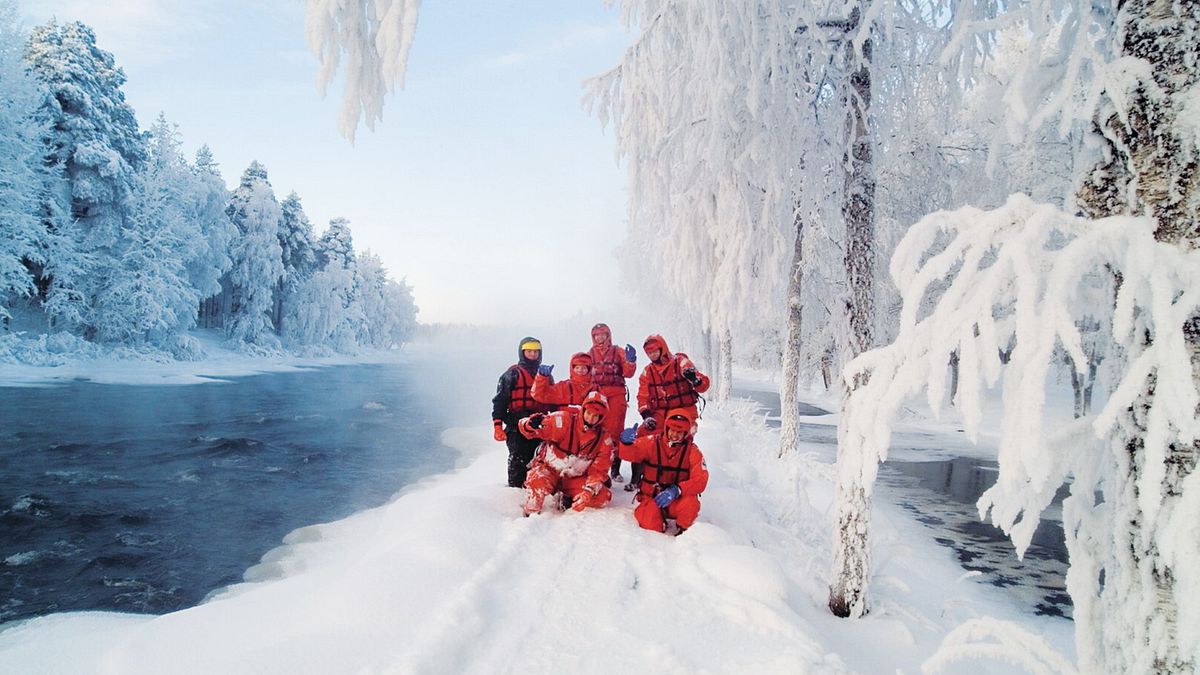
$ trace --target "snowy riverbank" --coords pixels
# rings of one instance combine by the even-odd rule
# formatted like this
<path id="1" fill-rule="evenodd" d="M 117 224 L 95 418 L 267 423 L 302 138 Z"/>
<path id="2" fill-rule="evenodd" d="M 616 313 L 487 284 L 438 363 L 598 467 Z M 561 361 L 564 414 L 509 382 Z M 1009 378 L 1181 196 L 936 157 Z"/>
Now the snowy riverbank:
<path id="1" fill-rule="evenodd" d="M 189 384 L 267 372 L 278 372 L 310 367 L 385 362 L 403 357 L 403 351 L 391 352 L 365 350 L 357 354 L 306 355 L 278 350 L 249 351 L 230 346 L 216 330 L 192 330 L 189 335 L 199 348 L 197 358 L 190 360 L 179 360 L 160 352 L 105 348 L 65 334 L 57 336 L 41 336 L 35 340 L 6 335 L 2 344 L 8 351 L 0 353 L 0 386 L 41 386 L 80 380 L 109 384 Z"/>
<path id="2" fill-rule="evenodd" d="M 773 460 L 778 438 L 746 404 L 709 407 L 699 438 L 713 476 L 699 524 L 677 539 L 637 530 L 625 492 L 605 511 L 519 517 L 520 492 L 502 486 L 504 452 L 484 424 L 445 431 L 441 442 L 462 452 L 459 469 L 404 491 L 388 504 L 336 522 L 300 528 L 246 574 L 247 583 L 227 589 L 198 607 L 156 617 L 95 613 L 46 616 L 0 631 L 0 673 L 335 672 L 605 672 L 632 667 L 661 672 L 917 672 L 948 632 L 969 618 L 988 616 L 1018 622 L 1064 651 L 1071 652 L 1071 623 L 1022 613 L 1008 596 L 965 573 L 916 523 L 893 507 L 876 504 L 874 611 L 862 621 L 838 620 L 824 609 L 830 561 L 832 465 L 812 453 L 782 464 Z M 1014 664 L 962 662 L 950 672 L 1013 672 Z"/>

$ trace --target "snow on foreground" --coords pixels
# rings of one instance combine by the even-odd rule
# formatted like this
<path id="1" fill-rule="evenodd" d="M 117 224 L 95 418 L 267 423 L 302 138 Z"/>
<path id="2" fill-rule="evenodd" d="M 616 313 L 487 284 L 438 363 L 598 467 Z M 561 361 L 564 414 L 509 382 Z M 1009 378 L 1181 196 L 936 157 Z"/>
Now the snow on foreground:
<path id="1" fill-rule="evenodd" d="M 582 514 L 550 512 L 527 519 L 520 517 L 521 492 L 502 486 L 506 454 L 485 425 L 447 431 L 442 442 L 465 453 L 460 469 L 404 490 L 389 504 L 331 523 L 297 529 L 246 574 L 246 582 L 221 591 L 202 605 L 158 617 L 96 612 L 43 616 L 0 631 L 0 673 L 605 673 L 629 670 L 666 673 L 730 673 L 917 672 L 950 629 L 975 616 L 1015 620 L 1069 653 L 1071 623 L 1022 615 L 1008 598 L 964 574 L 918 525 L 884 504 L 877 507 L 874 612 L 859 621 L 837 620 L 826 611 L 833 468 L 809 454 L 787 464 L 772 459 L 778 434 L 765 428 L 745 404 L 708 409 L 698 440 L 713 474 L 698 524 L 678 539 L 640 530 L 633 521 L 628 494 L 620 491 L 611 507 Z M 1008 663 L 959 662 L 949 672 L 1014 672 Z"/>

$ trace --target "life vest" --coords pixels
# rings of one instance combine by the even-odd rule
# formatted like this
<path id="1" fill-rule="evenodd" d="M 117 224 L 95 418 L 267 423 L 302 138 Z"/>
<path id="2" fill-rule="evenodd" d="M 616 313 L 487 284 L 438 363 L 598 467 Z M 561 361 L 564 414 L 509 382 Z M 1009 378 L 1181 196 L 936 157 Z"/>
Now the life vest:
<path id="1" fill-rule="evenodd" d="M 642 462 L 643 472 L 640 488 L 640 493 L 647 496 L 654 496 L 660 488 L 681 483 L 690 479 L 690 466 L 687 462 L 692 443 L 689 439 L 685 448 L 681 451 L 677 462 L 664 461 L 664 445 L 667 441 L 664 434 L 656 437 L 654 462 L 647 460 Z"/>
<path id="2" fill-rule="evenodd" d="M 625 360 L 624 351 L 610 344 L 606 352 L 602 353 L 599 347 L 593 346 L 589 353 L 592 357 L 592 380 L 599 387 L 624 386 L 625 382 L 623 371 Z"/>
<path id="3" fill-rule="evenodd" d="M 542 461 L 563 475 L 572 476 L 583 475 L 599 455 L 604 437 L 602 425 L 598 425 L 591 431 L 581 431 L 582 421 L 582 410 L 574 408 L 569 409 L 555 414 L 567 416 L 568 434 L 565 444 L 552 441 L 543 441 L 540 447 Z"/>
<path id="4" fill-rule="evenodd" d="M 519 364 L 515 364 L 510 367 L 510 371 L 515 371 L 516 375 L 512 385 L 508 410 L 510 414 L 521 415 L 539 412 L 545 412 L 552 409 L 552 407 L 534 400 L 531 393 L 534 377 L 523 367 Z"/>
<path id="5" fill-rule="evenodd" d="M 648 387 L 648 398 L 650 409 L 656 411 L 664 411 L 674 408 L 684 408 L 694 406 L 699 401 L 699 396 L 695 391 L 693 386 L 683 375 L 679 363 L 680 356 L 686 359 L 686 355 L 680 353 L 671 356 L 668 366 L 661 370 L 653 364 L 647 366 L 649 374 Z"/>

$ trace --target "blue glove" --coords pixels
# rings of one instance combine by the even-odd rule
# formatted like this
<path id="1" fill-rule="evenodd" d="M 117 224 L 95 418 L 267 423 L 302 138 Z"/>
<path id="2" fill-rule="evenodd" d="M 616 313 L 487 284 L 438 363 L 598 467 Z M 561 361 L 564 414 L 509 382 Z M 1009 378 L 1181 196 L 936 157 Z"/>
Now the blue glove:
<path id="1" fill-rule="evenodd" d="M 636 362 L 637 353 L 635 349 L 630 343 L 625 346 L 625 356 L 626 360 L 632 363 Z"/>
<path id="2" fill-rule="evenodd" d="M 545 376 L 550 377 L 554 366 L 553 364 L 547 365 L 543 364 L 538 366 L 538 374 Z"/>
<path id="3" fill-rule="evenodd" d="M 680 496 L 681 492 L 680 488 L 676 485 L 672 485 L 659 493 L 654 499 L 658 507 L 665 508 L 668 506 Z"/>
<path id="4" fill-rule="evenodd" d="M 632 445 L 636 437 L 638 426 L 636 423 L 634 426 L 623 430 L 620 435 L 620 440 L 623 445 Z"/>

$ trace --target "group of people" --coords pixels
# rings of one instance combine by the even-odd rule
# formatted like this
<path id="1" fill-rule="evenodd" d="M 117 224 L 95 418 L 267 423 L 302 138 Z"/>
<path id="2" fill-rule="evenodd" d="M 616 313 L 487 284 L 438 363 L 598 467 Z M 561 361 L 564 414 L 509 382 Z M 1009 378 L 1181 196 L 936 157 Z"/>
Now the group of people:
<path id="1" fill-rule="evenodd" d="M 542 512 L 546 498 L 557 493 L 561 509 L 601 508 L 612 500 L 612 484 L 624 481 L 620 471 L 622 459 L 630 463 L 632 475 L 624 490 L 636 493 L 634 515 L 641 527 L 666 533 L 669 520 L 675 520 L 677 535 L 693 524 L 700 510 L 699 496 L 707 485 L 708 474 L 702 453 L 694 443 L 700 398 L 711 382 L 684 353 L 672 353 L 660 334 L 648 335 L 642 346 L 649 361 L 638 378 L 637 411 L 643 421 L 627 429 L 623 428 L 628 406 L 626 380 L 636 373 L 637 350 L 628 343 L 623 349 L 614 345 L 609 327 L 601 322 L 591 329 L 592 344 L 588 352 L 577 352 L 570 358 L 568 379 L 555 382 L 552 365 L 542 364 L 542 342 L 530 336 L 519 341 L 518 359 L 499 379 L 492 412 L 495 440 L 508 443 L 508 486 L 525 488 L 524 515 Z"/>

